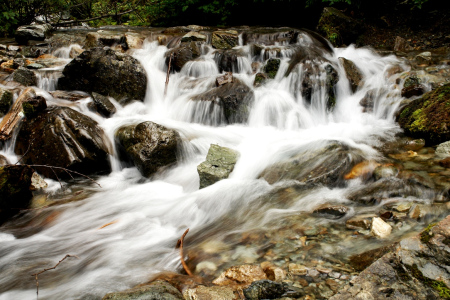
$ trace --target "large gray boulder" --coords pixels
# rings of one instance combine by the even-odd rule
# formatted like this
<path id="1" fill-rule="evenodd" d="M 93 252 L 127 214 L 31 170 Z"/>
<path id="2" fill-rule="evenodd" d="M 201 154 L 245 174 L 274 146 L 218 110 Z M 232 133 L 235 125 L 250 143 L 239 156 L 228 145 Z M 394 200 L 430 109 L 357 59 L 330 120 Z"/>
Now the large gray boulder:
<path id="1" fill-rule="evenodd" d="M 27 119 L 23 124 L 19 132 L 15 148 L 15 152 L 18 156 L 23 155 L 22 163 L 32 165 L 44 165 L 49 167 L 36 167 L 37 171 L 44 176 L 52 178 L 67 178 L 71 175 L 59 168 L 64 168 L 78 172 L 86 175 L 101 172 L 106 172 L 110 171 L 109 155 L 109 142 L 103 131 L 94 120 L 68 107 L 51 107 L 40 113 L 32 119 Z"/>
<path id="2" fill-rule="evenodd" d="M 239 123 L 246 122 L 248 118 L 250 110 L 250 106 L 254 99 L 254 94 L 251 88 L 249 87 L 243 82 L 237 78 L 233 78 L 233 82 L 224 84 L 218 87 L 216 87 L 204 93 L 194 96 L 191 100 L 198 101 L 208 101 L 216 103 L 222 108 L 227 123 Z"/>
<path id="3" fill-rule="evenodd" d="M 131 160 L 134 164 L 144 176 L 148 177 L 155 173 L 160 168 L 177 162 L 177 152 L 181 139 L 179 135 L 176 131 L 149 121 L 140 123 L 137 125 L 132 125 L 120 127 L 115 134 L 115 139 L 123 156 Z"/>
<path id="4" fill-rule="evenodd" d="M 338 141 L 328 141 L 322 144 L 317 143 L 307 147 L 296 155 L 268 167 L 259 175 L 271 184 L 284 180 L 295 180 L 307 184 L 322 184 L 330 187 L 341 186 L 345 184 L 344 175 L 348 173 L 354 164 L 359 163 L 362 159 L 362 153 Z"/>
<path id="5" fill-rule="evenodd" d="M 229 175 L 233 170 L 239 156 L 238 152 L 232 149 L 226 147 L 222 147 L 217 145 L 211 144 L 210 148 L 205 161 L 198 165 L 197 170 L 199 174 L 200 180 L 200 189 L 208 186 L 213 184 L 218 181 L 228 178 Z"/>
<path id="6" fill-rule="evenodd" d="M 15 35 L 16 42 L 22 45 L 27 45 L 28 41 L 31 40 L 44 41 L 46 37 L 48 37 L 53 29 L 51 25 L 49 24 L 37 24 L 33 25 L 29 25 L 21 26 L 17 29 Z"/>
<path id="7" fill-rule="evenodd" d="M 145 98 L 147 83 L 147 76 L 145 71 L 139 61 L 129 55 L 115 51 L 106 47 L 104 48 L 94 48 L 85 51 L 73 60 L 64 68 L 63 73 L 64 77 L 61 77 L 58 82 L 58 88 L 64 90 L 79 90 L 91 93 L 96 92 L 103 95 L 113 97 L 122 104 L 127 103 L 132 100 L 142 100 Z"/>

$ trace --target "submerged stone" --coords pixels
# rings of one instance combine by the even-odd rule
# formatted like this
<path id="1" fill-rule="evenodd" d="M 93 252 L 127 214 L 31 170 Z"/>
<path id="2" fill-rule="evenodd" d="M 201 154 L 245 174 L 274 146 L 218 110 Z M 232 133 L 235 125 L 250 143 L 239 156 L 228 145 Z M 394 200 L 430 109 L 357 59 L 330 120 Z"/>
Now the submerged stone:
<path id="1" fill-rule="evenodd" d="M 239 156 L 238 152 L 232 149 L 212 144 L 209 150 L 205 161 L 198 165 L 197 170 L 199 174 L 200 178 L 200 189 L 208 186 L 213 184 L 218 181 L 228 178 L 229 175 L 233 170 Z"/>
<path id="2" fill-rule="evenodd" d="M 167 282 L 162 280 L 158 280 L 148 284 L 139 285 L 131 289 L 119 292 L 111 293 L 108 294 L 103 297 L 102 300 L 184 300 L 183 296 L 177 289 Z"/>

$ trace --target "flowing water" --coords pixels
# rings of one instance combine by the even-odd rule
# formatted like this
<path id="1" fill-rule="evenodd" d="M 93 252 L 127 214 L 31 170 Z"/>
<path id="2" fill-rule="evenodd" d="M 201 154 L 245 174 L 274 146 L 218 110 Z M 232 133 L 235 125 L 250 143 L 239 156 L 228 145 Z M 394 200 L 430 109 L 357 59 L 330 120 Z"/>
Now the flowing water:
<path id="1" fill-rule="evenodd" d="M 314 229 L 327 223 L 341 228 L 346 221 L 325 221 L 307 216 L 318 205 L 331 201 L 352 207 L 346 217 L 371 208 L 355 205 L 345 195 L 364 184 L 358 179 L 350 180 L 346 186 L 333 188 L 319 187 L 298 191 L 286 182 L 271 185 L 259 176 L 266 167 L 300 152 L 311 151 L 331 141 L 338 141 L 361 154 L 366 159 L 381 159 L 382 155 L 376 148 L 381 142 L 392 141 L 400 130 L 394 119 L 394 114 L 401 101 L 399 86 L 387 74 L 389 67 L 403 63 L 394 56 L 382 57 L 367 49 L 341 48 L 323 54 L 317 65 L 325 60 L 335 66 L 340 79 L 336 87 L 336 106 L 332 112 L 327 109 L 327 92 L 323 86 L 326 74 L 318 71 L 310 102 L 297 91 L 304 71 L 300 65 L 288 76 L 284 76 L 296 47 L 317 47 L 307 34 L 300 34 L 296 45 L 270 45 L 256 55 L 249 44 L 237 46 L 241 55 L 233 71 L 235 76 L 253 89 L 255 96 L 247 123 L 227 125 L 221 108 L 213 102 L 191 100 L 192 96 L 205 92 L 212 87 L 219 72 L 213 48 L 204 45 L 201 58 L 186 64 L 179 73 L 171 74 L 167 92 L 164 96 L 166 69 L 164 55 L 168 48 L 147 40 L 142 48 L 131 53 L 143 64 L 148 76 L 146 100 L 123 106 L 112 100 L 118 111 L 112 118 L 105 119 L 88 109 L 89 98 L 76 102 L 54 99 L 47 91 L 53 90 L 61 69 L 40 71 L 39 92 L 51 104 L 70 106 L 96 120 L 113 142 L 114 132 L 121 126 L 150 120 L 178 131 L 183 139 L 177 164 L 158 173 L 149 179 L 143 178 L 137 169 L 123 163 L 114 155 L 110 157 L 113 170 L 111 174 L 94 178 L 102 187 L 87 180 L 65 183 L 62 190 L 57 182 L 50 180 L 45 195 L 37 195 L 34 201 L 42 201 L 44 208 L 26 211 L 18 218 L 0 227 L 0 300 L 36 298 L 36 287 L 33 273 L 54 265 L 68 253 L 79 258 L 68 258 L 55 269 L 39 275 L 39 299 L 100 299 L 108 292 L 122 290 L 146 281 L 162 271 L 180 271 L 179 253 L 175 248 L 176 241 L 186 229 L 191 228 L 185 242 L 189 251 L 211 253 L 220 256 L 225 265 L 259 261 L 265 246 L 263 241 L 245 243 L 237 237 L 244 233 L 260 231 L 265 232 L 265 238 L 275 237 L 276 246 L 292 256 L 292 247 L 282 234 L 284 229 L 295 224 Z M 199 178 L 196 167 L 204 160 L 212 143 L 238 150 L 240 157 L 230 177 L 199 191 Z M 251 62 L 262 62 L 271 57 L 280 57 L 281 63 L 277 76 L 260 87 L 253 88 L 254 74 Z M 377 240 L 364 238 L 359 240 L 344 239 L 322 247 L 324 252 L 316 257 L 361 251 L 366 243 L 377 244 Z M 364 72 L 364 85 L 353 94 L 337 57 L 349 58 Z M 369 90 L 378 90 L 373 112 L 364 114 L 359 102 Z M 13 140 L 0 152 L 14 162 L 18 159 L 13 153 Z M 270 196 L 287 186 L 293 194 L 287 201 L 282 197 Z M 397 238 L 414 226 L 409 225 L 395 231 L 392 237 Z M 426 197 L 414 200 L 429 204 L 433 199 Z M 59 51 L 60 57 L 67 58 L 68 49 Z M 284 260 L 281 253 L 277 259 Z"/>

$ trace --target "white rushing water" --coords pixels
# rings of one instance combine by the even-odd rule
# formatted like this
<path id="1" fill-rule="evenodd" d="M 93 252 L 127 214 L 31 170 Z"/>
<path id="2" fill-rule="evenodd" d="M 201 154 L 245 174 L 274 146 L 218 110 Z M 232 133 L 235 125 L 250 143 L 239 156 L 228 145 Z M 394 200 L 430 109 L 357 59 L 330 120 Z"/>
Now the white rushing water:
<path id="1" fill-rule="evenodd" d="M 39 299 L 100 299 L 108 292 L 121 290 L 146 281 L 153 275 L 164 270 L 176 271 L 180 269 L 179 255 L 174 246 L 186 228 L 191 228 L 187 241 L 210 235 L 217 239 L 229 232 L 239 232 L 262 226 L 270 219 L 281 217 L 285 214 L 309 210 L 330 198 L 345 202 L 344 189 L 324 189 L 288 207 L 273 207 L 260 201 L 260 197 L 274 188 L 258 176 L 267 166 L 329 140 L 337 140 L 361 150 L 367 158 L 377 157 L 378 153 L 371 147 L 378 144 L 380 138 L 389 139 L 399 130 L 393 115 L 401 99 L 398 88 L 392 80 L 386 77 L 386 72 L 390 66 L 401 63 L 393 56 L 381 57 L 370 50 L 351 47 L 336 50 L 325 58 L 336 67 L 340 78 L 336 90 L 336 108 L 330 113 L 326 108 L 326 93 L 323 88 L 324 73 L 317 74 L 317 83 L 309 104 L 296 90 L 302 75 L 302 69 L 284 76 L 293 53 L 291 46 L 278 46 L 283 49 L 278 55 L 274 45 L 269 47 L 258 56 L 253 56 L 249 44 L 237 47 L 245 54 L 239 58 L 233 75 L 254 89 L 255 100 L 251 109 L 248 123 L 227 125 L 220 107 L 212 102 L 191 100 L 192 96 L 205 92 L 213 86 L 216 77 L 220 75 L 212 48 L 205 47 L 200 58 L 185 65 L 181 72 L 171 75 L 167 94 L 164 98 L 166 71 L 164 55 L 168 48 L 149 42 L 132 54 L 143 64 L 148 76 L 148 86 L 145 100 L 122 107 L 117 102 L 118 112 L 111 118 L 105 119 L 86 108 L 90 98 L 74 103 L 53 98 L 44 91 L 40 93 L 47 98 L 49 104 L 68 105 L 96 120 L 113 142 L 114 132 L 121 126 L 149 120 L 179 131 L 183 141 L 178 163 L 149 179 L 143 178 L 136 168 L 125 167 L 115 156 L 111 158 L 113 173 L 96 179 L 101 187 L 88 183 L 68 186 L 69 190 L 61 191 L 57 182 L 50 181 L 51 192 L 49 200 L 63 202 L 34 213 L 33 218 L 20 225 L 0 228 L 0 299 L 35 299 L 36 289 L 33 273 L 54 265 L 68 253 L 80 258 L 68 258 L 55 269 L 39 276 Z M 204 160 L 211 144 L 232 148 L 240 152 L 240 158 L 230 178 L 200 190 L 196 166 Z M 257 88 L 253 88 L 252 61 L 261 62 L 277 55 L 281 60 L 280 70 L 275 79 Z M 337 57 L 344 57 L 353 61 L 364 74 L 364 85 L 353 94 Z M 359 102 L 370 89 L 380 91 L 375 99 L 373 112 L 364 114 Z M 45 90 L 53 90 L 55 79 L 48 75 L 40 87 Z M 16 159 L 10 144 L 1 151 L 14 163 Z M 69 201 L 78 190 L 83 190 L 78 201 Z M 298 42 L 308 45 L 308 37 L 301 35 Z"/>

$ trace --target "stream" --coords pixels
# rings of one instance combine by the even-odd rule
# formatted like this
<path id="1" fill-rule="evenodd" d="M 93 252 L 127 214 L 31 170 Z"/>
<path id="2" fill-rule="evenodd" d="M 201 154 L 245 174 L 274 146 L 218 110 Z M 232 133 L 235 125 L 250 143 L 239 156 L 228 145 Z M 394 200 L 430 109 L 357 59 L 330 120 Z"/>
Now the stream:
<path id="1" fill-rule="evenodd" d="M 146 178 L 134 167 L 120 160 L 117 154 L 110 156 L 112 173 L 93 177 L 98 184 L 84 178 L 61 183 L 47 178 L 48 188 L 34 196 L 32 209 L 25 211 L 0 227 L 0 300 L 36 298 L 36 281 L 32 274 L 53 266 L 67 254 L 76 255 L 65 260 L 55 269 L 39 275 L 39 299 L 101 299 L 106 293 L 123 290 L 148 281 L 162 272 L 181 272 L 182 268 L 176 243 L 186 229 L 190 230 L 184 242 L 189 265 L 196 274 L 213 280 L 227 267 L 246 263 L 255 264 L 268 261 L 286 269 L 289 263 L 328 267 L 339 266 L 348 279 L 357 274 L 348 263 L 349 256 L 393 242 L 419 231 L 430 222 L 446 215 L 449 208 L 440 202 L 443 184 L 435 183 L 449 177 L 448 170 L 429 163 L 434 160 L 434 148 L 425 147 L 409 157 L 402 131 L 395 121 L 395 114 L 404 99 L 400 94 L 402 83 L 398 74 L 388 75 L 393 65 L 410 70 L 405 61 L 393 55 L 382 56 L 369 49 L 350 47 L 334 49 L 329 53 L 320 50 L 313 38 L 302 32 L 294 44 L 276 43 L 264 46 L 260 53 L 255 53 L 252 41 L 242 41 L 234 48 L 242 53 L 233 69 L 233 76 L 252 88 L 254 96 L 247 123 L 227 124 L 222 110 L 211 101 L 192 101 L 192 97 L 209 90 L 221 74 L 214 48 L 203 44 L 200 57 L 187 63 L 180 72 L 171 74 L 166 96 L 164 92 L 167 69 L 164 56 L 168 47 L 146 38 L 142 49 L 128 50 L 144 67 L 148 78 L 146 100 L 122 106 L 111 98 L 118 111 L 110 118 L 104 118 L 89 108 L 90 97 L 74 102 L 55 98 L 48 92 L 55 90 L 64 65 L 70 61 L 68 48 L 52 53 L 59 58 L 62 66 L 38 70 L 38 94 L 46 98 L 48 105 L 68 106 L 94 119 L 106 133 L 113 145 L 115 131 L 121 126 L 150 121 L 178 131 L 183 141 L 176 164 L 161 170 L 150 178 Z M 317 185 L 305 187 L 294 180 L 283 180 L 271 184 L 259 175 L 267 168 L 298 153 L 310 153 L 331 143 L 338 143 L 348 148 L 348 157 L 360 157 L 352 162 L 373 161 L 386 163 L 395 160 L 428 177 L 432 173 L 435 190 L 425 189 L 420 193 L 387 197 L 373 203 L 362 203 L 351 200 L 349 195 L 363 189 L 369 183 L 358 176 L 336 186 Z M 409 216 L 392 222 L 393 230 L 389 237 L 381 239 L 371 236 L 368 230 L 351 230 L 345 227 L 347 219 L 366 214 L 377 214 L 388 206 L 400 202 L 420 205 L 423 214 L 417 218 Z M 200 190 L 197 166 L 204 160 L 212 143 L 238 151 L 240 156 L 230 177 Z M 299 46 L 321 52 L 310 101 L 306 101 L 298 89 L 305 71 L 302 64 L 284 77 L 295 51 Z M 331 111 L 327 106 L 326 73 L 321 60 L 334 65 L 339 77 L 335 90 L 336 106 Z M 255 74 L 270 57 L 280 58 L 280 66 L 276 76 L 260 86 L 254 87 Z M 363 74 L 364 82 L 356 91 L 352 91 L 338 57 L 353 61 Z M 329 218 L 312 213 L 318 206 L 329 203 L 346 206 L 348 210 L 342 218 Z M 368 92 L 377 91 L 372 111 L 364 112 L 359 102 Z M 14 138 L 0 152 L 14 164 L 19 158 L 13 152 Z M 320 158 L 319 164 L 328 165 L 335 157 L 331 155 Z"/>

